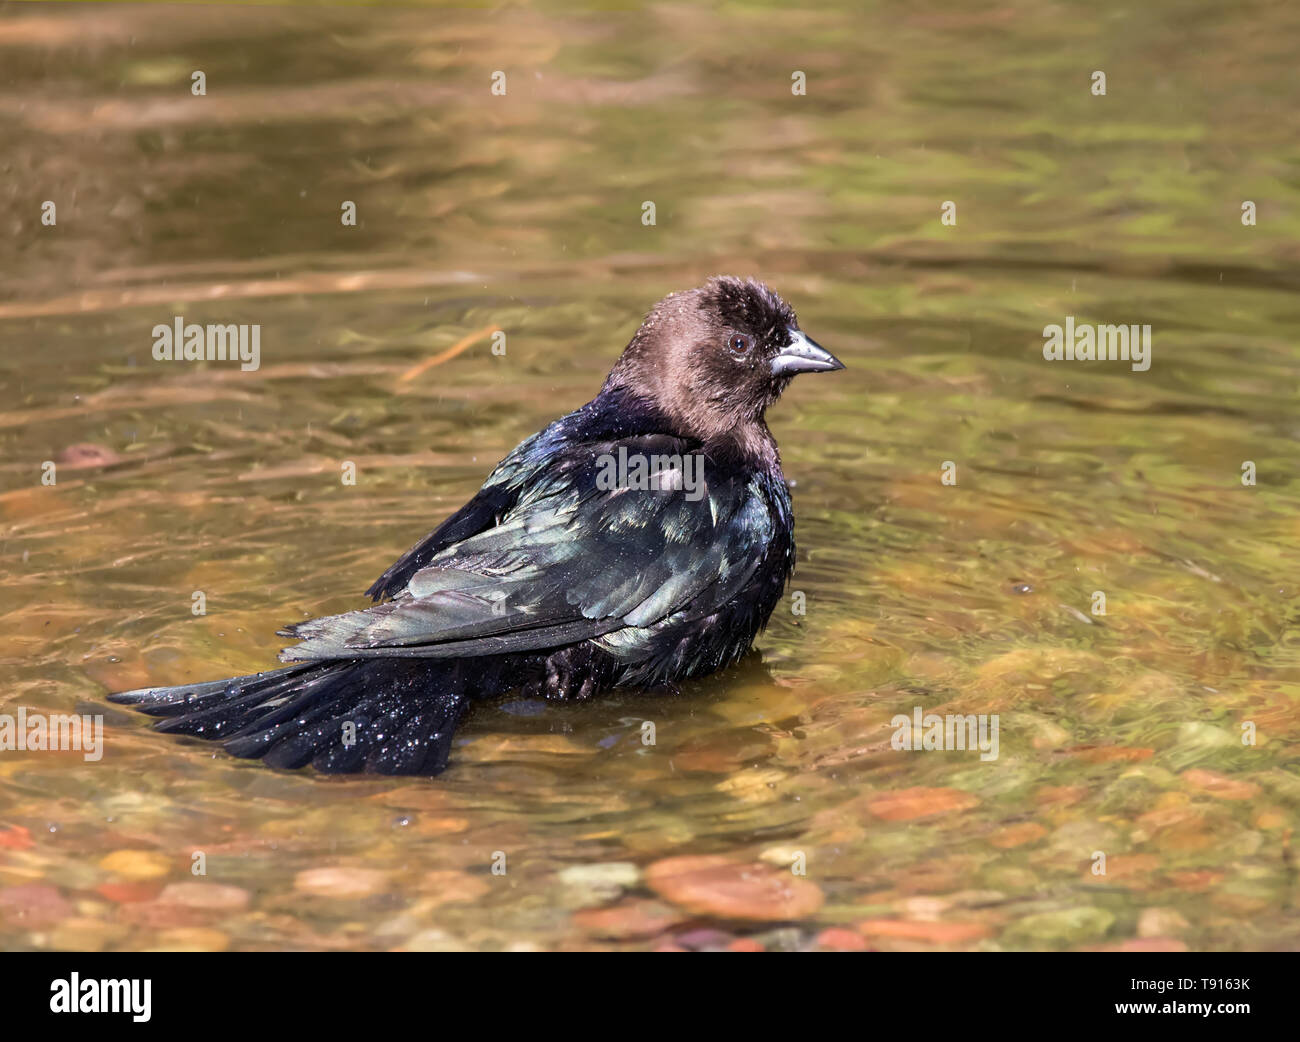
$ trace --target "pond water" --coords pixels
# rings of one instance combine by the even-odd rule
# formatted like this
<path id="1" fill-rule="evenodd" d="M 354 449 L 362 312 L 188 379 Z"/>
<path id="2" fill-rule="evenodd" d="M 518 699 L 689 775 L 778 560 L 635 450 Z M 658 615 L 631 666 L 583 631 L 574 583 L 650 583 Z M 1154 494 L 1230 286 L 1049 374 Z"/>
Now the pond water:
<path id="1" fill-rule="evenodd" d="M 104 754 L 0 752 L 0 944 L 9 949 L 506 948 L 1295 948 L 1300 942 L 1294 839 L 1300 796 L 1300 485 L 1297 481 L 1300 289 L 1300 7 L 1164 2 L 1115 8 L 1011 0 L 992 4 L 763 5 L 482 9 L 10 5 L 0 15 L 0 561 L 0 713 L 103 713 Z M 517 441 L 589 398 L 653 301 L 722 272 L 762 277 L 794 304 L 804 329 L 848 363 L 845 373 L 799 381 L 769 416 L 793 487 L 800 561 L 786 600 L 744 666 L 663 697 L 625 693 L 582 707 L 504 699 L 478 708 L 459 734 L 450 770 L 433 780 L 282 773 L 165 735 L 103 700 L 108 691 L 228 676 L 273 665 L 280 625 L 353 606 L 388 563 L 464 501 Z M 153 326 L 184 321 L 260 325 L 260 366 L 155 362 Z M 1122 361 L 1045 361 L 1043 327 L 1067 321 L 1150 325 L 1149 369 Z M 895 716 L 923 713 L 997 716 L 999 752 L 895 750 Z"/>

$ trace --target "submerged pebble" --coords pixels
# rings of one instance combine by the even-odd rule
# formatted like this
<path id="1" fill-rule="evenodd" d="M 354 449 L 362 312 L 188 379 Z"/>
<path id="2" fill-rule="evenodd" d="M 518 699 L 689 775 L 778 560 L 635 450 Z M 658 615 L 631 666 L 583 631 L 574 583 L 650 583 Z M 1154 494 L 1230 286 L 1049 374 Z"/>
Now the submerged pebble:
<path id="1" fill-rule="evenodd" d="M 157 899 L 161 904 L 174 904 L 195 909 L 211 911 L 236 911 L 247 907 L 250 901 L 250 893 L 242 888 L 203 881 L 188 881 L 170 884 L 163 889 Z"/>
<path id="2" fill-rule="evenodd" d="M 705 855 L 667 858 L 653 864 L 646 870 L 646 882 L 651 889 L 673 903 L 694 913 L 728 919 L 775 921 L 800 919 L 818 912 L 823 902 L 822 890 L 808 879 L 765 866 L 738 862 L 723 856 Z"/>
<path id="3" fill-rule="evenodd" d="M 128 880 L 139 881 L 159 878 L 169 874 L 173 867 L 173 859 L 158 852 L 134 849 L 123 849 L 112 852 L 98 862 L 100 868 Z"/>
<path id="4" fill-rule="evenodd" d="M 388 873 L 375 869 L 335 867 L 322 867 L 299 872 L 294 881 L 294 888 L 301 892 L 317 896 L 341 899 L 354 899 L 368 897 L 382 891 L 388 879 Z"/>

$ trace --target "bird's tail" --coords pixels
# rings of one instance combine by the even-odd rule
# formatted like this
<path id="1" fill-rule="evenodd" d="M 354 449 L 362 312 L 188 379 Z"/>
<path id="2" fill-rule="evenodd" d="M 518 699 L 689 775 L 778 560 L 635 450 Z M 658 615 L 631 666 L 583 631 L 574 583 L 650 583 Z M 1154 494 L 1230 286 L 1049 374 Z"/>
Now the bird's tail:
<path id="1" fill-rule="evenodd" d="M 261 759 L 274 767 L 293 768 L 311 765 L 320 771 L 338 773 L 365 771 L 384 774 L 437 774 L 446 767 L 454 732 L 470 700 L 459 663 L 401 659 L 363 659 L 301 663 L 271 671 L 217 681 L 173 687 L 149 688 L 110 695 L 110 700 L 165 719 L 155 726 L 160 731 L 219 741 L 234 756 Z"/>

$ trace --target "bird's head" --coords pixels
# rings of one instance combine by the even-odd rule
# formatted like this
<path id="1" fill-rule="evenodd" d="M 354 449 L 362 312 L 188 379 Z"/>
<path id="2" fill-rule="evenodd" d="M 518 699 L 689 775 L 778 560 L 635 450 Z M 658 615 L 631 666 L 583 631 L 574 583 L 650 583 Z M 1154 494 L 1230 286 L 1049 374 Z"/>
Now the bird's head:
<path id="1" fill-rule="evenodd" d="M 680 433 L 708 441 L 761 423 L 765 412 L 798 373 L 835 371 L 845 366 L 800 330 L 793 309 L 765 284 L 723 275 L 698 288 L 669 295 L 652 308 L 609 376 L 606 388 L 625 389 L 646 398 L 682 428 Z"/>

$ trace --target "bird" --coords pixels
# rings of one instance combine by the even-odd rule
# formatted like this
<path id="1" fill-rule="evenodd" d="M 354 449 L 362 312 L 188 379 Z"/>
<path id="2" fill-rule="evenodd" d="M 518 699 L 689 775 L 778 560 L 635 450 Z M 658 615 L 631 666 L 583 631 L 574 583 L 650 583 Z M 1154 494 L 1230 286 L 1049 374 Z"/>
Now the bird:
<path id="1" fill-rule="evenodd" d="M 795 564 L 792 502 L 765 413 L 798 374 L 843 370 L 844 364 L 801 331 L 794 310 L 767 285 L 754 279 L 715 275 L 698 288 L 670 294 L 651 308 L 593 399 L 523 441 L 496 466 L 474 497 L 392 564 L 367 591 L 370 607 L 296 623 L 278 632 L 297 641 L 279 652 L 283 667 L 229 679 L 116 693 L 109 700 L 160 718 L 156 730 L 219 742 L 228 753 L 284 769 L 311 768 L 324 773 L 437 775 L 447 767 L 455 731 L 475 701 L 516 690 L 523 696 L 582 703 L 614 688 L 661 690 L 735 664 L 750 651 L 781 597 Z"/>

